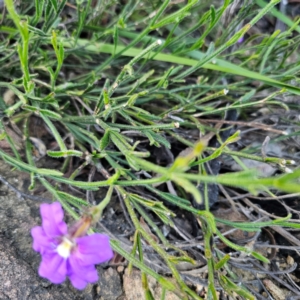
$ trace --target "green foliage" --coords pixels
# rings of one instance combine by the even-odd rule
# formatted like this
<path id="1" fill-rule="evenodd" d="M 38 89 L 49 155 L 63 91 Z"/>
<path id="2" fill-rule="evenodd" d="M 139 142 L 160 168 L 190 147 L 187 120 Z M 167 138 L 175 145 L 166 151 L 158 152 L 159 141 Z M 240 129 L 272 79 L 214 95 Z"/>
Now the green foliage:
<path id="1" fill-rule="evenodd" d="M 60 183 L 88 191 L 108 188 L 102 210 L 108 205 L 114 191 L 122 198 L 128 214 L 136 230 L 132 251 L 124 250 L 117 239 L 111 241 L 113 249 L 142 271 L 142 280 L 146 299 L 154 299 L 148 284 L 147 274 L 153 277 L 162 285 L 164 295 L 167 290 L 172 291 L 182 299 L 202 299 L 182 278 L 176 266 L 181 262 L 194 263 L 194 259 L 168 241 L 152 217 L 171 228 L 175 228 L 174 219 L 177 210 L 192 213 L 202 226 L 204 241 L 204 254 L 208 267 L 208 299 L 217 299 L 216 281 L 230 295 L 239 295 L 247 299 L 255 299 L 246 287 L 237 285 L 229 275 L 224 275 L 222 269 L 227 267 L 231 256 L 217 257 L 211 241 L 217 238 L 232 249 L 251 256 L 265 263 L 270 261 L 252 249 L 235 244 L 225 237 L 217 228 L 217 222 L 245 231 L 258 231 L 265 227 L 276 226 L 299 228 L 299 224 L 289 221 L 290 217 L 262 222 L 233 222 L 214 217 L 198 187 L 199 183 L 213 183 L 245 189 L 253 193 L 279 190 L 291 193 L 300 192 L 299 179 L 300 170 L 264 179 L 253 170 L 210 176 L 204 170 L 204 164 L 222 155 L 232 157 L 246 158 L 283 167 L 293 165 L 293 161 L 275 157 L 266 157 L 230 150 L 228 146 L 240 139 L 240 131 L 236 132 L 217 148 L 207 147 L 207 140 L 194 143 L 179 133 L 197 128 L 204 134 L 212 129 L 199 121 L 200 116 L 219 116 L 234 109 L 242 113 L 265 106 L 273 108 L 280 107 L 288 110 L 289 106 L 281 101 L 281 95 L 300 95 L 300 88 L 290 80 L 298 83 L 299 64 L 289 60 L 297 48 L 299 37 L 292 37 L 293 30 L 299 31 L 298 21 L 293 23 L 274 8 L 280 0 L 272 0 L 268 4 L 257 0 L 256 15 L 242 8 L 240 14 L 247 14 L 247 23 L 237 31 L 233 30 L 234 19 L 227 29 L 222 28 L 222 19 L 232 1 L 226 0 L 221 4 L 208 5 L 207 1 L 178 1 L 177 5 L 169 1 L 129 1 L 123 6 L 112 1 L 98 1 L 97 10 L 92 7 L 92 1 L 77 1 L 77 10 L 69 8 L 66 0 L 36 1 L 27 7 L 14 8 L 14 0 L 4 0 L 8 13 L 0 29 L 5 38 L 0 45 L 2 50 L 0 87 L 11 90 L 15 96 L 15 102 L 7 105 L 1 97 L 0 106 L 3 112 L 0 124 L 1 132 L 0 139 L 7 142 L 12 151 L 0 150 L 0 157 L 14 168 L 30 173 L 32 190 L 38 180 L 54 196 L 75 219 L 79 216 L 72 208 L 80 209 L 90 204 L 86 200 L 58 190 Z M 57 158 L 63 161 L 60 171 L 38 167 L 32 153 L 30 121 L 33 117 L 38 118 L 48 130 L 54 148 L 47 149 L 47 159 Z M 291 27 L 285 32 L 276 31 L 270 35 L 257 36 L 257 41 L 249 40 L 239 47 L 234 48 L 247 31 L 270 11 Z M 177 282 L 173 283 L 146 265 L 142 240 L 146 242 L 163 260 Z M 186 155 L 179 155 L 169 166 L 157 164 L 153 148 L 171 149 L 174 143 L 182 148 L 191 147 Z M 20 154 L 15 142 L 6 131 L 5 117 L 23 129 L 25 155 Z M 77 178 L 83 169 L 90 171 L 92 167 L 104 176 L 105 180 L 93 181 Z M 173 182 L 179 195 L 161 191 L 157 185 Z M 206 203 L 205 211 L 192 207 L 189 195 L 199 204 Z M 142 226 L 139 215 L 157 235 L 157 240 Z M 148 197 L 131 190 L 140 186 L 150 193 Z M 79 167 L 66 176 L 66 171 L 76 159 Z M 140 171 L 152 178 L 137 177 Z M 177 256 L 170 254 L 168 249 L 175 251 Z M 68 21 L 68 8 L 72 18 Z M 253 79 L 260 84 L 251 85 Z M 210 153 L 204 158 L 203 151 Z"/>

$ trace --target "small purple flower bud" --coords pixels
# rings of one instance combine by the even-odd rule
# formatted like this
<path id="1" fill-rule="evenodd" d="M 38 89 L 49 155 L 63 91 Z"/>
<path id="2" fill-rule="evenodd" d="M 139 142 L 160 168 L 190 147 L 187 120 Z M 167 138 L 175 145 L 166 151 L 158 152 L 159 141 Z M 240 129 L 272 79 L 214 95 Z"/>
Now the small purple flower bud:
<path id="1" fill-rule="evenodd" d="M 239 38 L 237 42 L 240 43 L 242 43 L 244 41 L 244 37 L 242 36 L 243 37 Z"/>
<path id="2" fill-rule="evenodd" d="M 72 234 L 68 233 L 67 226 L 63 219 L 64 215 L 60 202 L 55 202 L 51 204 L 42 204 L 40 208 L 42 219 L 42 226 L 32 228 L 31 233 L 33 240 L 33 249 L 41 254 L 42 260 L 39 269 L 39 275 L 57 284 L 64 282 L 68 276 L 73 286 L 78 289 L 84 289 L 88 283 L 92 283 L 98 281 L 98 274 L 95 265 L 110 260 L 113 256 L 113 252 L 110 245 L 108 236 L 98 233 L 87 236 L 83 236 L 77 232 L 86 233 L 87 219 L 81 223 L 84 228 L 82 230 L 77 226 L 76 234 Z"/>

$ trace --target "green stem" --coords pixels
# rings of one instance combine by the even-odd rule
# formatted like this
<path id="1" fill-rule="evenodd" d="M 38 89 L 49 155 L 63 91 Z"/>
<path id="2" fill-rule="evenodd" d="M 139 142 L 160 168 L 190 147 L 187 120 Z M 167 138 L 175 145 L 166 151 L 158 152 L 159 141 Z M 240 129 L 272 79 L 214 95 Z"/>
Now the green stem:
<path id="1" fill-rule="evenodd" d="M 114 185 L 111 185 L 108 190 L 105 198 L 97 205 L 97 208 L 101 213 L 109 203 L 110 202 L 114 187 L 112 186 Z"/>
<path id="2" fill-rule="evenodd" d="M 161 276 L 141 262 L 132 255 L 127 252 L 124 248 L 120 246 L 118 241 L 112 240 L 111 239 L 110 243 L 113 249 L 114 250 L 142 271 L 153 277 L 161 286 L 168 290 L 173 292 L 178 295 L 181 296 L 181 294 L 178 290 L 176 286 L 168 280 Z"/>
<path id="3" fill-rule="evenodd" d="M 61 151 L 65 152 L 67 149 L 58 131 L 54 125 L 50 120 L 49 118 L 45 116 L 41 113 L 40 114 L 41 118 L 42 118 L 51 131 L 59 146 Z"/>
<path id="4" fill-rule="evenodd" d="M 138 230 L 153 248 L 165 261 L 173 275 L 176 279 L 182 290 L 189 294 L 190 295 L 195 299 L 202 300 L 196 293 L 186 286 L 185 282 L 182 280 L 177 270 L 173 264 L 169 261 L 168 256 L 163 249 L 161 249 L 153 239 L 144 229 L 140 224 L 134 211 L 128 195 L 125 190 L 119 187 L 118 188 L 120 194 L 124 196 L 123 197 L 126 207 L 131 218 L 133 223 L 134 223 L 136 230 Z M 189 298 L 185 297 L 181 299 L 187 299 Z"/>
<path id="5" fill-rule="evenodd" d="M 280 88 L 286 88 L 290 92 L 295 94 L 300 95 L 300 88 L 290 85 L 284 83 L 273 79 L 267 76 L 261 74 L 241 67 L 220 59 L 216 59 L 216 64 L 208 63 L 208 62 L 203 64 L 202 67 L 207 69 L 241 76 L 250 78 L 264 82 L 267 84 Z M 78 39 L 77 46 L 93 53 L 107 53 L 112 54 L 115 46 L 113 44 L 99 43 L 90 43 L 88 40 Z M 158 53 L 152 59 L 156 61 L 160 61 L 189 66 L 196 66 L 199 60 L 187 58 L 170 54 Z M 142 50 L 137 48 L 130 48 L 126 46 L 117 45 L 116 50 L 124 56 L 133 57 L 141 53 Z M 73 43 L 68 39 L 63 39 L 62 42 L 65 47 L 74 49 Z M 155 53 L 152 52 L 152 57 Z M 111 60 L 112 60 L 116 57 L 112 57 Z"/>

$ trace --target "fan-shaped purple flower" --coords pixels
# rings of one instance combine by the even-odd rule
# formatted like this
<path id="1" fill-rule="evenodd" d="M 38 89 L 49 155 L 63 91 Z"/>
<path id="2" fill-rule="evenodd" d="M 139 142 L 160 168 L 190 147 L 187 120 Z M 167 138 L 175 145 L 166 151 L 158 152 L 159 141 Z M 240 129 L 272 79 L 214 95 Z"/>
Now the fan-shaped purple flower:
<path id="1" fill-rule="evenodd" d="M 32 228 L 31 233 L 33 240 L 33 249 L 41 254 L 42 260 L 39 269 L 39 275 L 57 284 L 62 283 L 68 277 L 75 288 L 80 289 L 84 289 L 88 283 L 92 283 L 98 281 L 98 274 L 95 265 L 110 260 L 113 256 L 113 252 L 110 245 L 108 236 L 101 234 L 94 234 L 86 236 L 82 236 L 78 237 L 68 233 L 67 226 L 63 219 L 64 215 L 60 202 L 55 202 L 51 204 L 42 204 L 40 208 L 42 219 L 42 226 Z"/>

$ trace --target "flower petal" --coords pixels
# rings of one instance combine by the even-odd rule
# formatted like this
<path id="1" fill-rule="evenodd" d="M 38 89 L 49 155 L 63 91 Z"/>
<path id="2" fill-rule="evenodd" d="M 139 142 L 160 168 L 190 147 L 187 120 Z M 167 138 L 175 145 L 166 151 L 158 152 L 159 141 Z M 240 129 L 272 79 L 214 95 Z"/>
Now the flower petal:
<path id="1" fill-rule="evenodd" d="M 113 257 L 113 252 L 109 242 L 109 236 L 102 234 L 93 234 L 93 235 L 82 237 L 76 239 L 77 246 L 77 250 L 72 254 L 75 256 L 82 266 L 86 266 L 91 265 L 102 263 L 109 260 Z"/>
<path id="2" fill-rule="evenodd" d="M 44 203 L 40 206 L 40 210 L 42 218 L 42 226 L 46 234 L 50 237 L 54 237 L 66 234 L 67 232 L 67 226 L 65 222 L 63 221 L 64 213 L 62 209 L 61 204 L 58 202 L 53 202 L 55 203 L 49 204 Z"/>
<path id="3" fill-rule="evenodd" d="M 31 228 L 31 234 L 33 238 L 33 249 L 36 251 L 41 253 L 42 255 L 47 249 L 51 248 L 51 239 L 47 236 L 46 235 L 42 227 L 38 226 Z"/>
<path id="4" fill-rule="evenodd" d="M 50 253 L 52 254 L 47 254 L 42 256 L 42 261 L 39 268 L 39 275 L 42 277 L 46 278 L 53 283 L 57 284 L 61 283 L 65 280 L 67 272 L 67 261 L 60 256 L 56 253 Z"/>
<path id="5" fill-rule="evenodd" d="M 98 279 L 98 274 L 96 269 L 94 265 L 88 266 L 82 266 L 79 260 L 73 255 L 72 254 L 68 261 L 68 265 L 69 265 L 68 269 L 70 273 L 67 274 L 75 280 L 78 279 L 84 280 L 86 282 L 92 283 L 97 281 Z"/>
<path id="6" fill-rule="evenodd" d="M 83 290 L 86 287 L 87 283 L 87 282 L 79 277 L 74 273 L 73 274 L 69 276 L 69 278 L 72 284 L 75 288 L 79 290 Z"/>
<path id="7" fill-rule="evenodd" d="M 98 274 L 97 270 L 94 266 L 82 267 L 75 259 L 72 263 L 72 269 L 73 273 L 71 274 L 75 274 L 82 279 L 90 283 L 94 283 L 94 282 L 98 281 Z"/>

